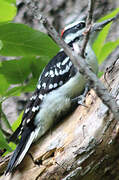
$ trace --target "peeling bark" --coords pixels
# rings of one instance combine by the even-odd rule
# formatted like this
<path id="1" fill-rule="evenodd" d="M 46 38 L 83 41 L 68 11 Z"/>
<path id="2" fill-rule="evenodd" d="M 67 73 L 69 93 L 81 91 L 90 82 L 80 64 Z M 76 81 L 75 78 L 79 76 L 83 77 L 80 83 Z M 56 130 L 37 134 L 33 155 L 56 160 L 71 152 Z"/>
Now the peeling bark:
<path id="1" fill-rule="evenodd" d="M 79 179 L 84 180 L 96 180 L 108 180 L 113 179 L 118 180 L 119 178 L 119 138 L 119 123 L 114 119 L 112 114 L 110 110 L 106 107 L 96 95 L 92 89 L 87 96 L 86 101 L 86 107 L 80 106 L 68 117 L 63 120 L 54 128 L 41 138 L 40 141 L 33 145 L 23 161 L 12 177 L 9 176 L 0 178 L 1 179 L 24 180 L 68 180 L 72 179 L 79 180 Z M 114 97 L 118 102 L 119 97 L 118 93 L 119 79 L 119 58 L 115 63 L 106 70 L 105 76 L 102 80 L 108 88 Z M 0 174 L 7 164 L 9 157 L 1 161 L 0 162 Z"/>

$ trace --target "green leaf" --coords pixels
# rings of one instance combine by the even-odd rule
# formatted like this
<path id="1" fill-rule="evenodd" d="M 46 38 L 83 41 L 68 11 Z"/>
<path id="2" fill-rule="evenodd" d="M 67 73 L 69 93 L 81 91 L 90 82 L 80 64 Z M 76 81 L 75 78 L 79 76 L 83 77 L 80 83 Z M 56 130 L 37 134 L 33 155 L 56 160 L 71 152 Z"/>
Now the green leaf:
<path id="1" fill-rule="evenodd" d="M 3 0 L 5 1 L 1 0 L 0 1 L 0 22 L 10 21 L 14 19 L 12 18 L 14 18 L 16 14 L 16 10 L 17 10 L 14 4 L 9 1 L 10 2 Z"/>
<path id="2" fill-rule="evenodd" d="M 109 54 L 113 52 L 118 45 L 119 47 L 119 39 L 114 42 L 107 42 L 103 47 L 101 50 L 101 52 L 100 52 L 98 60 L 99 60 L 99 64 L 101 64 L 109 55 Z"/>
<path id="3" fill-rule="evenodd" d="M 12 150 L 9 146 L 0 128 L 0 149 L 4 149 L 4 148 L 8 150 L 10 153 Z"/>
<path id="4" fill-rule="evenodd" d="M 9 86 L 9 84 L 4 76 L 5 75 L 0 74 L 0 94 L 1 96 L 4 95 Z"/>
<path id="5" fill-rule="evenodd" d="M 0 40 L 2 40 L 3 46 L 3 47 L 0 52 L 1 55 L 8 56 L 36 56 L 40 55 L 52 57 L 58 52 L 59 48 L 52 40 L 49 36 L 43 33 L 38 31 L 31 28 L 26 25 L 13 23 L 9 23 L 5 24 L 1 24 L 0 27 Z"/>
<path id="6" fill-rule="evenodd" d="M 4 95 L 6 97 L 16 96 L 20 96 L 20 95 L 22 92 L 23 86 L 17 86 L 19 87 L 15 87 L 8 90 Z"/>
<path id="7" fill-rule="evenodd" d="M 119 8 L 116 8 L 115 10 L 103 17 L 98 20 L 98 22 L 100 22 L 106 20 L 110 18 L 114 18 L 112 17 L 116 16 L 117 13 L 119 13 Z"/>
<path id="8" fill-rule="evenodd" d="M 33 77 L 38 79 L 40 75 L 40 74 L 45 66 L 46 66 L 46 63 L 47 65 L 50 59 L 50 58 L 46 56 L 42 56 L 40 57 L 35 59 L 34 57 L 34 60 L 32 62 L 32 66 L 31 70 L 33 75 Z"/>
<path id="9" fill-rule="evenodd" d="M 22 120 L 23 113 L 22 111 L 16 121 L 12 124 L 12 130 L 15 131 L 19 126 Z"/>
<path id="10" fill-rule="evenodd" d="M 24 92 L 33 92 L 36 87 L 36 85 L 38 81 L 39 80 L 35 78 L 31 78 L 28 84 L 24 86 L 23 85 L 22 92 L 26 93 Z"/>
<path id="11" fill-rule="evenodd" d="M 106 39 L 109 32 L 109 30 L 111 26 L 112 23 L 109 23 L 109 24 L 105 26 L 101 32 L 99 34 L 96 40 L 93 45 L 93 49 L 97 57 L 98 60 L 101 51 L 104 45 Z"/>
<path id="12" fill-rule="evenodd" d="M 2 41 L 0 39 L 0 51 L 2 49 L 3 45 Z"/>
<path id="13" fill-rule="evenodd" d="M 2 109 L 2 103 L 0 103 L 0 108 L 1 118 L 3 121 L 5 125 L 8 129 L 12 130 L 11 126 L 5 114 Z"/>
<path id="14" fill-rule="evenodd" d="M 38 79 L 33 78 L 32 77 L 27 85 L 19 86 L 9 89 L 4 95 L 6 97 L 16 96 L 20 96 L 20 94 L 24 92 L 24 93 L 27 92 L 33 92 L 36 87 L 36 86 Z"/>
<path id="15" fill-rule="evenodd" d="M 98 78 L 99 78 L 105 73 L 100 71 L 99 71 L 98 74 Z"/>
<path id="16" fill-rule="evenodd" d="M 2 62 L 2 66 L 0 68 L 0 73 L 2 73 L 5 77 L 7 79 L 8 83 L 15 84 L 23 83 L 26 79 L 30 73 L 30 67 L 32 59 L 28 58 L 28 60 L 25 58 L 23 58 L 19 60 L 14 60 L 4 61 Z"/>
<path id="17" fill-rule="evenodd" d="M 12 150 L 13 152 L 16 148 L 16 144 L 12 142 L 11 143 L 10 141 L 9 146 Z M 9 152 L 10 151 L 6 151 L 3 155 L 3 157 L 7 155 Z"/>
<path id="18" fill-rule="evenodd" d="M 10 142 L 9 145 L 12 150 L 15 150 L 16 148 L 16 144 L 12 142 Z"/>
<path id="19" fill-rule="evenodd" d="M 16 4 L 16 0 L 2 0 L 7 2 L 9 3 L 13 3 Z"/>
<path id="20" fill-rule="evenodd" d="M 38 80 L 39 76 L 42 71 L 44 67 L 48 62 L 50 58 L 42 56 L 43 57 L 37 58 L 33 57 L 29 58 L 30 57 L 23 58 L 19 60 L 16 60 L 4 61 L 1 63 L 0 72 L 1 73 L 5 76 L 1 75 L 6 78 L 8 82 L 12 84 L 16 84 L 23 83 L 28 77 L 31 72 L 33 76 L 29 82 L 27 82 L 27 85 L 18 86 L 8 90 L 8 91 L 2 92 L 4 93 L 3 95 L 7 97 L 12 96 L 16 96 L 20 95 L 21 92 L 29 92 L 33 91 L 36 86 L 36 84 Z M 5 90 L 9 88 L 7 86 Z M 2 82 L 1 80 L 0 85 Z M 5 84 L 5 81 L 4 82 Z M 5 89 L 5 86 L 4 87 Z"/>
<path id="21" fill-rule="evenodd" d="M 103 45 L 104 46 L 105 45 L 105 41 L 109 32 L 110 28 L 112 23 L 109 24 L 103 28 L 103 29 L 99 34 L 96 40 L 93 45 L 93 49 L 97 57 L 98 60 L 100 58 L 100 54 L 104 49 Z M 119 12 L 119 8 L 118 8 L 109 14 L 98 20 L 98 22 L 100 22 L 108 19 L 113 17 Z M 107 56 L 110 54 L 107 55 L 107 53 L 105 57 Z M 101 62 L 103 61 L 101 60 L 100 60 Z"/>

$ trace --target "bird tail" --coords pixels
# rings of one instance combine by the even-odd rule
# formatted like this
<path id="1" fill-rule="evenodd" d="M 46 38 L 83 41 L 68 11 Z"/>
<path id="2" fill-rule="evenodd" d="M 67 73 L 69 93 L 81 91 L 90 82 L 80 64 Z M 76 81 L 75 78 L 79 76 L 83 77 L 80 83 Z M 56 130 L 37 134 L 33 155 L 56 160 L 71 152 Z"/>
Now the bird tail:
<path id="1" fill-rule="evenodd" d="M 19 144 L 15 150 L 9 162 L 6 170 L 5 175 L 12 172 L 14 168 L 20 164 L 26 154 L 30 147 L 34 139 L 35 135 L 35 131 L 32 130 L 28 127 L 26 127 L 24 132 L 23 133 L 21 138 Z"/>

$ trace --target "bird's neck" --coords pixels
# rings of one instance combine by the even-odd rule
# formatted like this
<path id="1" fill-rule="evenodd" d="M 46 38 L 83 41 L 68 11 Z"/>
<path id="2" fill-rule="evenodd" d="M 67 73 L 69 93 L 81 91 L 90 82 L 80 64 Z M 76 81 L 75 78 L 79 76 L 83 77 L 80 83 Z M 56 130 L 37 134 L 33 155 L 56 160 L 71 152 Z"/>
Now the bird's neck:
<path id="1" fill-rule="evenodd" d="M 85 52 L 85 57 L 87 62 L 91 67 L 94 73 L 97 74 L 98 72 L 98 64 L 96 56 L 92 48 L 92 45 L 89 43 L 91 42 L 87 43 L 86 49 Z"/>
<path id="2" fill-rule="evenodd" d="M 97 75 L 98 71 L 98 64 L 96 56 L 92 48 L 92 43 L 91 42 L 93 41 L 89 41 L 86 46 L 86 49 L 84 54 L 85 56 L 86 61 L 91 67 L 95 74 L 96 73 Z M 83 40 L 79 40 L 77 41 L 79 45 L 79 48 L 82 49 L 83 44 Z M 73 43 L 69 43 L 68 45 L 73 48 L 73 45 L 74 41 Z"/>

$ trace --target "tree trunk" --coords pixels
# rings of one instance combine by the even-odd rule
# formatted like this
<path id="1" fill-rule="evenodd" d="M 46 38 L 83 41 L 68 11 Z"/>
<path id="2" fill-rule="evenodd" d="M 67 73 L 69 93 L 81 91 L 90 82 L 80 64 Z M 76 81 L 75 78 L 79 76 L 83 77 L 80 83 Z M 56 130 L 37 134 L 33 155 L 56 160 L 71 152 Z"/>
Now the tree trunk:
<path id="1" fill-rule="evenodd" d="M 0 180 L 5 180 L 9 179 L 16 180 L 62 180 L 68 180 L 72 179 L 77 180 L 119 180 L 119 123 L 113 117 L 113 115 L 110 111 L 101 101 L 96 95 L 92 89 L 86 99 L 86 107 L 80 106 L 68 117 L 61 122 L 44 136 L 36 144 L 32 145 L 29 152 L 19 167 L 15 172 L 13 176 L 2 176 Z M 84 5 L 81 5 L 84 1 L 74 0 L 76 1 L 56 1 L 62 3 L 53 7 L 52 3 L 46 3 L 45 0 L 40 2 L 44 3 L 41 12 L 44 11 L 45 13 L 51 20 L 55 25 L 56 28 L 63 27 L 66 23 L 71 21 L 74 14 L 79 17 L 79 13 Z M 102 80 L 107 87 L 118 101 L 119 68 L 119 59 L 113 65 L 108 68 L 105 74 L 105 78 L 102 78 Z M 101 13 L 103 15 L 108 13 L 108 9 L 113 9 L 119 4 L 118 1 L 110 1 L 104 0 L 99 2 L 96 8 L 97 13 L 99 18 Z M 3 173 L 7 165 L 10 155 L 0 160 L 0 175 Z M 114 59 L 112 58 L 117 56 L 119 47 L 108 60 L 108 62 L 111 58 L 111 63 Z M 117 33 L 116 28 L 119 25 L 116 23 L 114 28 Z M 64 17 L 68 17 L 70 13 L 70 17 L 65 20 L 64 21 Z M 116 33 L 108 38 L 112 37 L 114 39 Z M 38 162 L 39 161 L 40 166 L 33 162 Z M 83 14 L 86 8 L 83 8 Z M 50 4 L 52 8 L 48 8 Z M 84 4 L 87 4 L 86 0 Z M 48 6 L 44 6 L 45 3 Z M 50 1 L 54 3 L 55 1 Z M 78 6 L 80 10 L 77 8 Z"/>
<path id="2" fill-rule="evenodd" d="M 113 118 L 113 114 L 111 112 L 101 101 L 96 95 L 92 89 L 87 96 L 86 101 L 86 107 L 80 106 L 68 117 L 61 122 L 44 136 L 35 144 L 30 148 L 29 152 L 19 167 L 12 176 L 8 176 L 0 178 L 0 180 L 4 179 L 21 180 L 62 180 L 68 180 L 72 179 L 77 180 L 81 179 L 82 180 L 108 180 L 112 179 L 117 180 L 119 179 L 119 142 L 119 123 Z M 102 80 L 109 90 L 118 101 L 119 67 L 119 58 L 107 70 L 104 77 Z M 9 157 L 0 162 L 0 174 L 2 169 L 3 170 L 7 164 Z M 39 163 L 39 165 L 36 164 Z"/>

